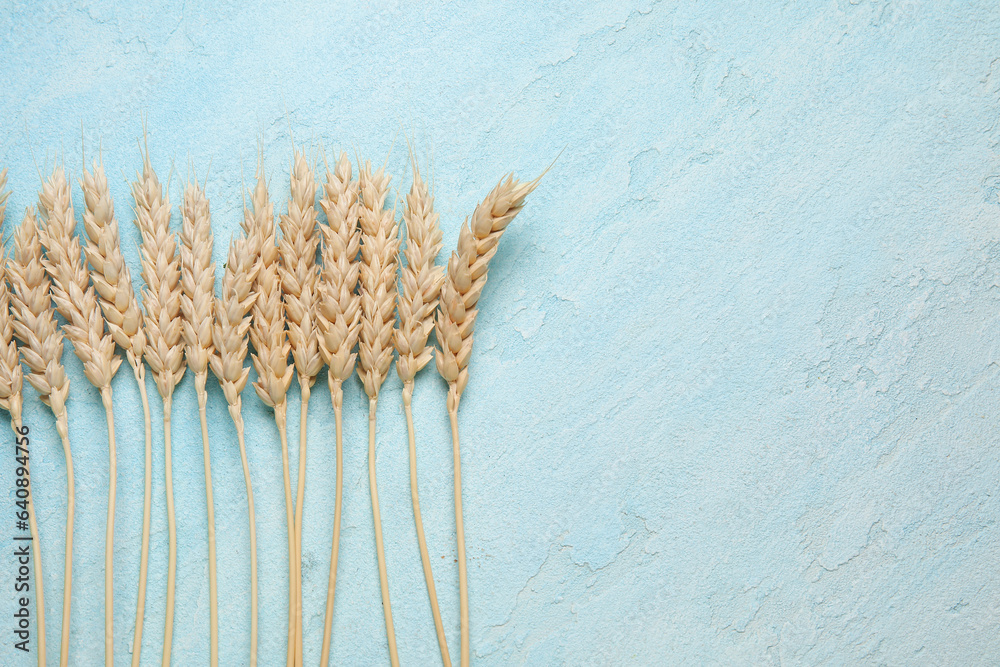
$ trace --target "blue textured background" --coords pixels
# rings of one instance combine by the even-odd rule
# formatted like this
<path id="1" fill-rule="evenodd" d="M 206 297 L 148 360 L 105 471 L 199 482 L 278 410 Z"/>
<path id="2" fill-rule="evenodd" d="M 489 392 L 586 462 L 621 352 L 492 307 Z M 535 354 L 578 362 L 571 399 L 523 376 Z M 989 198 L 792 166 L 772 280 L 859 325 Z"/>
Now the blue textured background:
<path id="1" fill-rule="evenodd" d="M 482 303 L 470 384 L 461 409 L 474 655 L 479 664 L 994 664 L 1000 649 L 998 402 L 1000 395 L 1000 10 L 995 2 L 831 1 L 776 3 L 433 3 L 422 9 L 381 1 L 370 7 L 235 2 L 62 5 L 0 2 L 0 165 L 10 167 L 7 235 L 39 188 L 31 151 L 46 171 L 58 158 L 79 178 L 81 125 L 89 155 L 102 145 L 129 263 L 137 271 L 138 256 L 126 181 L 138 169 L 142 113 L 147 114 L 151 155 L 176 204 L 186 174 L 208 175 L 219 264 L 240 218 L 242 174 L 252 175 L 259 136 L 278 210 L 284 210 L 292 142 L 385 160 L 402 190 L 410 183 L 404 136 L 413 136 L 435 186 L 447 250 L 454 246 L 460 222 L 506 170 L 533 177 L 566 149 L 502 242 Z M 345 507 L 333 653 L 343 665 L 387 662 L 365 470 L 366 408 L 354 380 L 346 387 Z M 78 507 L 72 657 L 80 665 L 102 663 L 106 431 L 99 397 L 68 348 Z M 399 651 L 404 665 L 435 664 L 437 652 L 412 521 L 399 381 L 391 374 L 380 409 L 378 470 Z M 175 395 L 175 468 L 180 543 L 175 665 L 204 664 L 209 647 L 204 488 L 193 381 L 187 376 Z M 209 403 L 219 539 L 222 664 L 243 663 L 248 637 L 248 544 L 243 483 L 233 429 L 216 385 Z M 285 646 L 287 560 L 280 458 L 274 421 L 250 392 L 245 411 L 259 517 L 261 665 L 280 664 Z M 415 406 L 424 516 L 449 639 L 457 656 L 458 628 L 450 452 L 442 382 L 430 368 L 418 379 Z M 135 603 L 142 497 L 142 427 L 135 381 L 125 368 L 114 382 L 120 460 L 115 592 L 116 663 L 128 663 Z M 307 664 L 318 661 L 333 519 L 332 410 L 323 377 L 310 405 L 304 556 Z M 34 482 L 42 531 L 51 657 L 59 652 L 65 468 L 50 414 L 27 388 L 25 421 L 32 428 Z M 154 417 L 155 499 L 143 663 L 159 663 L 167 550 L 161 429 Z M 13 559 L 2 557 L 0 575 L 0 663 L 31 664 L 12 649 Z M 14 463 L 8 447 L 0 464 L 0 484 L 12 501 Z M 0 537 L 12 534 L 13 506 L 0 512 Z M 291 440 L 297 441 L 298 393 L 292 391 Z"/>

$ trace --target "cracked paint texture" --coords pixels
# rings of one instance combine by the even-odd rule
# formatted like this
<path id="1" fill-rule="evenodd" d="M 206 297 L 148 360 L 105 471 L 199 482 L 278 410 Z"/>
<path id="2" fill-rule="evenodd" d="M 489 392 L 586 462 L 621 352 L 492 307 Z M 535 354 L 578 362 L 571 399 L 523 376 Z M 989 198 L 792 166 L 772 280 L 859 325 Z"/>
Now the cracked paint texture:
<path id="1" fill-rule="evenodd" d="M 1000 27 L 1000 7 L 991 2 L 832 0 L 769 4 L 734 2 L 371 3 L 366 6 L 255 2 L 27 3 L 0 1 L 0 165 L 10 168 L 7 237 L 38 192 L 37 170 L 60 160 L 79 179 L 81 127 L 89 158 L 101 150 L 117 206 L 126 260 L 138 274 L 138 241 L 126 182 L 140 165 L 137 141 L 146 114 L 153 162 L 177 205 L 187 175 L 208 180 L 219 268 L 241 219 L 241 183 L 252 176 L 259 139 L 277 210 L 285 211 L 292 143 L 386 161 L 400 191 L 409 187 L 406 135 L 433 179 L 447 249 L 454 247 L 461 221 L 507 170 L 532 178 L 563 152 L 502 241 L 483 297 L 470 380 L 461 408 L 473 656 L 480 665 L 787 664 L 988 665 L 1000 654 L 1000 495 Z M 366 400 L 354 379 L 345 386 L 345 505 L 332 655 L 343 665 L 387 663 L 366 476 Z M 106 430 L 99 396 L 68 349 L 63 357 L 71 375 L 70 426 L 78 479 L 72 662 L 102 664 Z M 393 372 L 379 402 L 378 468 L 392 603 L 403 665 L 437 664 L 437 650 L 412 521 L 400 383 Z M 175 664 L 203 664 L 209 650 L 204 488 L 193 379 L 187 376 L 175 393 L 175 471 L 179 537 Z M 249 630 L 246 509 L 235 435 L 217 385 L 210 383 L 209 413 L 218 532 L 221 662 L 245 664 Z M 250 392 L 243 405 L 258 514 L 261 665 L 281 663 L 285 644 L 287 565 L 280 455 L 273 419 Z M 457 657 L 459 627 L 449 435 L 441 379 L 430 368 L 418 377 L 414 400 L 422 507 L 448 638 Z M 135 380 L 124 370 L 114 383 L 119 450 L 115 607 L 115 664 L 129 664 L 135 605 L 142 506 L 142 426 Z M 306 664 L 318 661 L 332 529 L 333 413 L 322 377 L 311 402 L 303 553 Z M 66 470 L 51 416 L 29 387 L 24 405 L 43 548 L 50 656 L 58 651 Z M 167 547 L 160 403 L 150 382 L 154 420 L 154 507 L 143 663 L 158 664 L 163 631 Z M 14 562 L 8 554 L 0 568 L 0 664 L 34 664 L 11 646 Z M 8 509 L 0 511 L 1 539 L 13 533 L 14 454 L 7 448 L 0 473 Z M 298 390 L 292 389 L 289 441 L 298 442 Z"/>

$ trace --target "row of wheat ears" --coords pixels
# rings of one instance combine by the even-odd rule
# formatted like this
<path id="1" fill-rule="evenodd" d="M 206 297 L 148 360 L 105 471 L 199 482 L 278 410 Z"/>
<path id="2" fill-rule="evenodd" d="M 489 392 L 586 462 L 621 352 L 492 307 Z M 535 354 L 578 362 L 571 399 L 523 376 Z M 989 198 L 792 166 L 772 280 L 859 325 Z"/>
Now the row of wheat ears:
<path id="1" fill-rule="evenodd" d="M 395 210 L 385 208 L 391 178 L 365 161 L 356 180 L 346 154 L 326 173 L 319 202 L 327 224 L 316 216 L 317 180 L 302 151 L 293 153 L 288 211 L 276 225 L 261 163 L 244 212 L 243 234 L 231 241 L 220 296 L 216 298 L 209 203 L 197 181 L 186 185 L 181 209 L 183 224 L 179 239 L 170 230 L 171 204 L 151 166 L 147 149 L 131 189 L 141 238 L 141 274 L 145 284 L 140 305 L 120 249 L 118 226 L 103 166 L 96 160 L 80 181 L 85 200 L 83 247 L 77 234 L 70 189 L 63 167 L 56 167 L 39 192 L 37 214 L 29 208 L 15 234 L 14 255 L 0 270 L 0 407 L 9 411 L 15 432 L 21 432 L 21 360 L 28 368 L 28 380 L 53 412 L 66 457 L 68 494 L 60 666 L 68 663 L 74 498 L 73 470 L 66 405 L 69 383 L 61 362 L 64 333 L 70 339 L 88 380 L 100 389 L 108 424 L 110 477 L 105 557 L 105 661 L 113 665 L 112 565 L 116 484 L 116 463 L 111 381 L 121 362 L 115 346 L 122 349 L 139 385 L 145 422 L 145 478 L 142 543 L 132 665 L 140 664 L 149 544 L 152 470 L 150 409 L 145 388 L 145 361 L 162 396 L 169 548 L 163 664 L 170 664 L 176 570 L 176 528 L 173 502 L 170 428 L 172 393 L 188 367 L 194 372 L 203 442 L 208 517 L 211 665 L 218 665 L 218 635 L 215 530 L 206 410 L 208 370 L 218 378 L 237 432 L 249 508 L 251 624 L 249 662 L 257 664 L 257 581 L 254 503 L 241 414 L 241 395 L 251 370 L 244 363 L 250 338 L 257 396 L 273 410 L 281 441 L 289 552 L 289 607 L 287 665 L 302 665 L 301 539 L 305 475 L 307 406 L 311 387 L 326 364 L 336 427 L 336 476 L 334 529 L 320 664 L 329 660 L 342 502 L 342 384 L 357 369 L 369 401 L 369 479 L 382 598 L 391 664 L 399 665 L 388 590 L 375 470 L 376 403 L 395 351 L 408 430 L 411 496 L 421 559 L 443 664 L 451 665 L 420 514 L 411 401 L 415 375 L 435 356 L 438 371 L 448 384 L 447 407 L 452 431 L 460 600 L 460 665 L 469 664 L 469 620 L 457 410 L 466 383 L 477 305 L 499 238 L 537 184 L 504 177 L 463 225 L 446 269 L 434 264 L 443 242 L 432 197 L 413 160 L 413 182 L 402 213 L 406 232 L 405 265 L 399 266 L 400 242 Z M 296 494 L 293 504 L 287 440 L 287 393 L 294 373 L 299 381 L 302 405 Z M 28 515 L 34 549 L 39 665 L 46 664 L 43 596 L 38 532 L 29 492 Z M 0 173 L 0 226 L 6 199 L 6 171 Z M 427 345 L 433 328 L 440 348 Z M 61 331 L 55 313 L 65 318 Z"/>

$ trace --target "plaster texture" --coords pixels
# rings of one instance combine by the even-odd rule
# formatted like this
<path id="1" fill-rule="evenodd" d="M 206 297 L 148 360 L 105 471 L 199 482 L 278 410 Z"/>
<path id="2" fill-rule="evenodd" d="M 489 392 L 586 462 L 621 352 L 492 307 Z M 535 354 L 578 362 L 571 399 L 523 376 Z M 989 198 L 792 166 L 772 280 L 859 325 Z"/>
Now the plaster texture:
<path id="1" fill-rule="evenodd" d="M 989 665 L 1000 657 L 1000 494 L 1000 122 L 1000 7 L 994 2 L 843 0 L 788 2 L 380 2 L 347 5 L 241 2 L 1 2 L 0 6 L 0 165 L 10 168 L 7 237 L 36 196 L 39 175 L 59 160 L 79 179 L 82 135 L 88 158 L 101 150 L 117 207 L 126 259 L 138 275 L 138 239 L 126 182 L 140 166 L 138 142 L 146 114 L 152 159 L 177 205 L 185 178 L 207 179 L 220 273 L 260 145 L 278 211 L 285 211 L 292 143 L 385 161 L 401 192 L 410 187 L 406 136 L 433 178 L 447 251 L 454 247 L 461 221 L 507 170 L 532 178 L 563 152 L 502 241 L 481 305 L 471 379 L 460 409 L 475 664 Z M 342 665 L 387 663 L 366 476 L 366 404 L 356 378 L 346 385 L 344 522 L 332 653 Z M 78 477 L 72 663 L 93 666 L 103 662 L 103 556 L 108 466 L 102 405 L 68 346 L 64 358 L 71 376 L 70 425 Z M 403 665 L 433 665 L 438 657 L 412 520 L 400 382 L 391 374 L 379 405 L 378 468 L 392 600 Z M 179 535 L 175 665 L 206 664 L 209 644 L 204 485 L 193 379 L 187 376 L 175 393 L 175 469 Z M 248 540 L 244 488 L 234 432 L 219 387 L 210 382 L 209 412 L 217 515 L 222 665 L 245 664 L 248 638 Z M 285 646 L 287 555 L 279 446 L 273 418 L 250 391 L 244 401 L 260 538 L 260 665 L 281 664 Z M 448 638 L 458 656 L 458 610 L 449 436 L 443 383 L 430 368 L 418 378 L 414 402 L 423 511 Z M 116 665 L 130 661 L 141 529 L 143 439 L 137 387 L 127 368 L 114 381 L 119 463 L 115 599 Z M 332 527 L 333 414 L 323 376 L 310 403 L 304 546 L 306 664 L 318 662 Z M 51 415 L 26 388 L 25 422 L 31 427 L 33 476 L 42 534 L 50 656 L 57 655 L 61 599 L 65 467 Z M 150 381 L 154 419 L 154 509 L 143 664 L 158 664 L 163 630 L 167 548 L 160 402 Z M 33 664 L 13 648 L 13 447 L 1 457 L 0 664 Z M 298 391 L 292 389 L 290 441 L 298 442 Z"/>

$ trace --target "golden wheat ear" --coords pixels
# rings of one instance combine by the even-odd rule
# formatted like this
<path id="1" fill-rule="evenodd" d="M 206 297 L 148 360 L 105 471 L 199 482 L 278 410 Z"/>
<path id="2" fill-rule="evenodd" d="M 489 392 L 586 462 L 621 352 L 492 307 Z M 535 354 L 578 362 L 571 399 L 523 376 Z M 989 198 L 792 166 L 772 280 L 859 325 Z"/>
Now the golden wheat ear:
<path id="1" fill-rule="evenodd" d="M 62 623 L 60 640 L 60 666 L 68 665 L 68 655 L 71 607 L 73 535 L 75 508 L 75 488 L 71 449 L 68 432 L 68 416 L 65 404 L 69 389 L 69 380 L 62 365 L 63 335 L 56 321 L 51 295 L 51 283 L 42 263 L 43 254 L 36 217 L 29 208 L 14 235 L 15 256 L 7 262 L 7 271 L 11 286 L 11 306 L 13 333 L 21 341 L 20 354 L 29 371 L 26 377 L 39 394 L 40 398 L 53 412 L 65 455 L 67 468 L 67 506 Z"/>
<path id="2" fill-rule="evenodd" d="M 289 548 L 289 602 L 288 643 L 286 651 L 286 663 L 290 666 L 294 664 L 295 656 L 296 619 L 295 610 L 296 603 L 295 574 L 296 547 L 287 442 L 287 393 L 295 368 L 287 362 L 291 350 L 286 331 L 285 307 L 283 302 L 279 252 L 273 215 L 273 206 L 270 201 L 261 163 L 259 163 L 252 199 L 254 213 L 251 219 L 244 219 L 249 242 L 256 251 L 255 262 L 257 267 L 252 291 L 253 297 L 250 337 L 255 352 L 251 355 L 258 379 L 253 385 L 258 396 L 264 404 L 274 409 L 275 419 L 281 445 Z"/>
<path id="3" fill-rule="evenodd" d="M 390 178 L 381 168 L 373 174 L 370 163 L 366 162 L 360 172 L 359 185 L 361 204 L 359 221 L 361 229 L 361 258 L 359 290 L 361 298 L 361 328 L 359 344 L 358 371 L 369 399 L 369 440 L 368 457 L 369 479 L 383 607 L 388 640 L 390 660 L 394 667 L 399 664 L 390 603 L 375 471 L 375 436 L 378 393 L 387 375 L 392 359 L 392 341 L 395 318 L 395 285 L 399 243 L 395 212 L 385 209 L 385 201 L 388 194 Z"/>
<path id="4" fill-rule="evenodd" d="M 476 208 L 471 219 L 464 223 L 460 232 L 457 248 L 449 260 L 446 277 L 442 285 L 435 329 L 439 347 L 436 357 L 437 370 L 449 385 L 447 407 L 452 428 L 456 517 L 460 590 L 461 640 L 461 666 L 466 667 L 470 657 L 469 634 L 469 611 L 464 532 L 462 509 L 460 452 L 457 419 L 459 401 L 468 381 L 468 366 L 473 344 L 473 333 L 478 301 L 486 282 L 489 263 L 497 251 L 497 244 L 505 229 L 523 207 L 525 198 L 537 187 L 541 176 L 530 182 L 521 182 L 508 174 Z"/>
<path id="5" fill-rule="evenodd" d="M 343 383 L 354 371 L 361 313 L 360 297 L 356 291 L 360 269 L 359 255 L 360 240 L 358 192 L 358 181 L 352 179 L 352 169 L 346 153 L 341 153 L 333 171 L 327 170 L 320 203 L 326 217 L 326 225 L 321 225 L 323 246 L 317 315 L 319 327 L 319 350 L 328 368 L 328 381 L 335 415 L 336 459 L 335 510 L 321 659 L 321 664 L 328 664 L 330 647 L 339 549 L 343 486 L 343 446 L 342 433 Z"/>
<path id="6" fill-rule="evenodd" d="M 180 259 L 177 252 L 177 238 L 170 230 L 171 206 L 151 165 L 147 148 L 143 158 L 143 166 L 131 186 L 135 207 L 136 223 L 142 238 L 140 249 L 142 275 L 145 285 L 142 295 L 145 331 L 147 339 L 145 358 L 153 374 L 157 389 L 163 401 L 165 472 L 169 544 L 165 630 L 162 661 L 169 665 L 172 644 L 175 598 L 177 540 L 172 478 L 171 422 L 173 391 L 184 375 L 183 321 L 181 311 Z M 144 509 L 143 541 L 132 665 L 138 667 L 141 653 L 148 557 L 149 525 L 149 468 L 147 464 L 147 488 Z"/>

